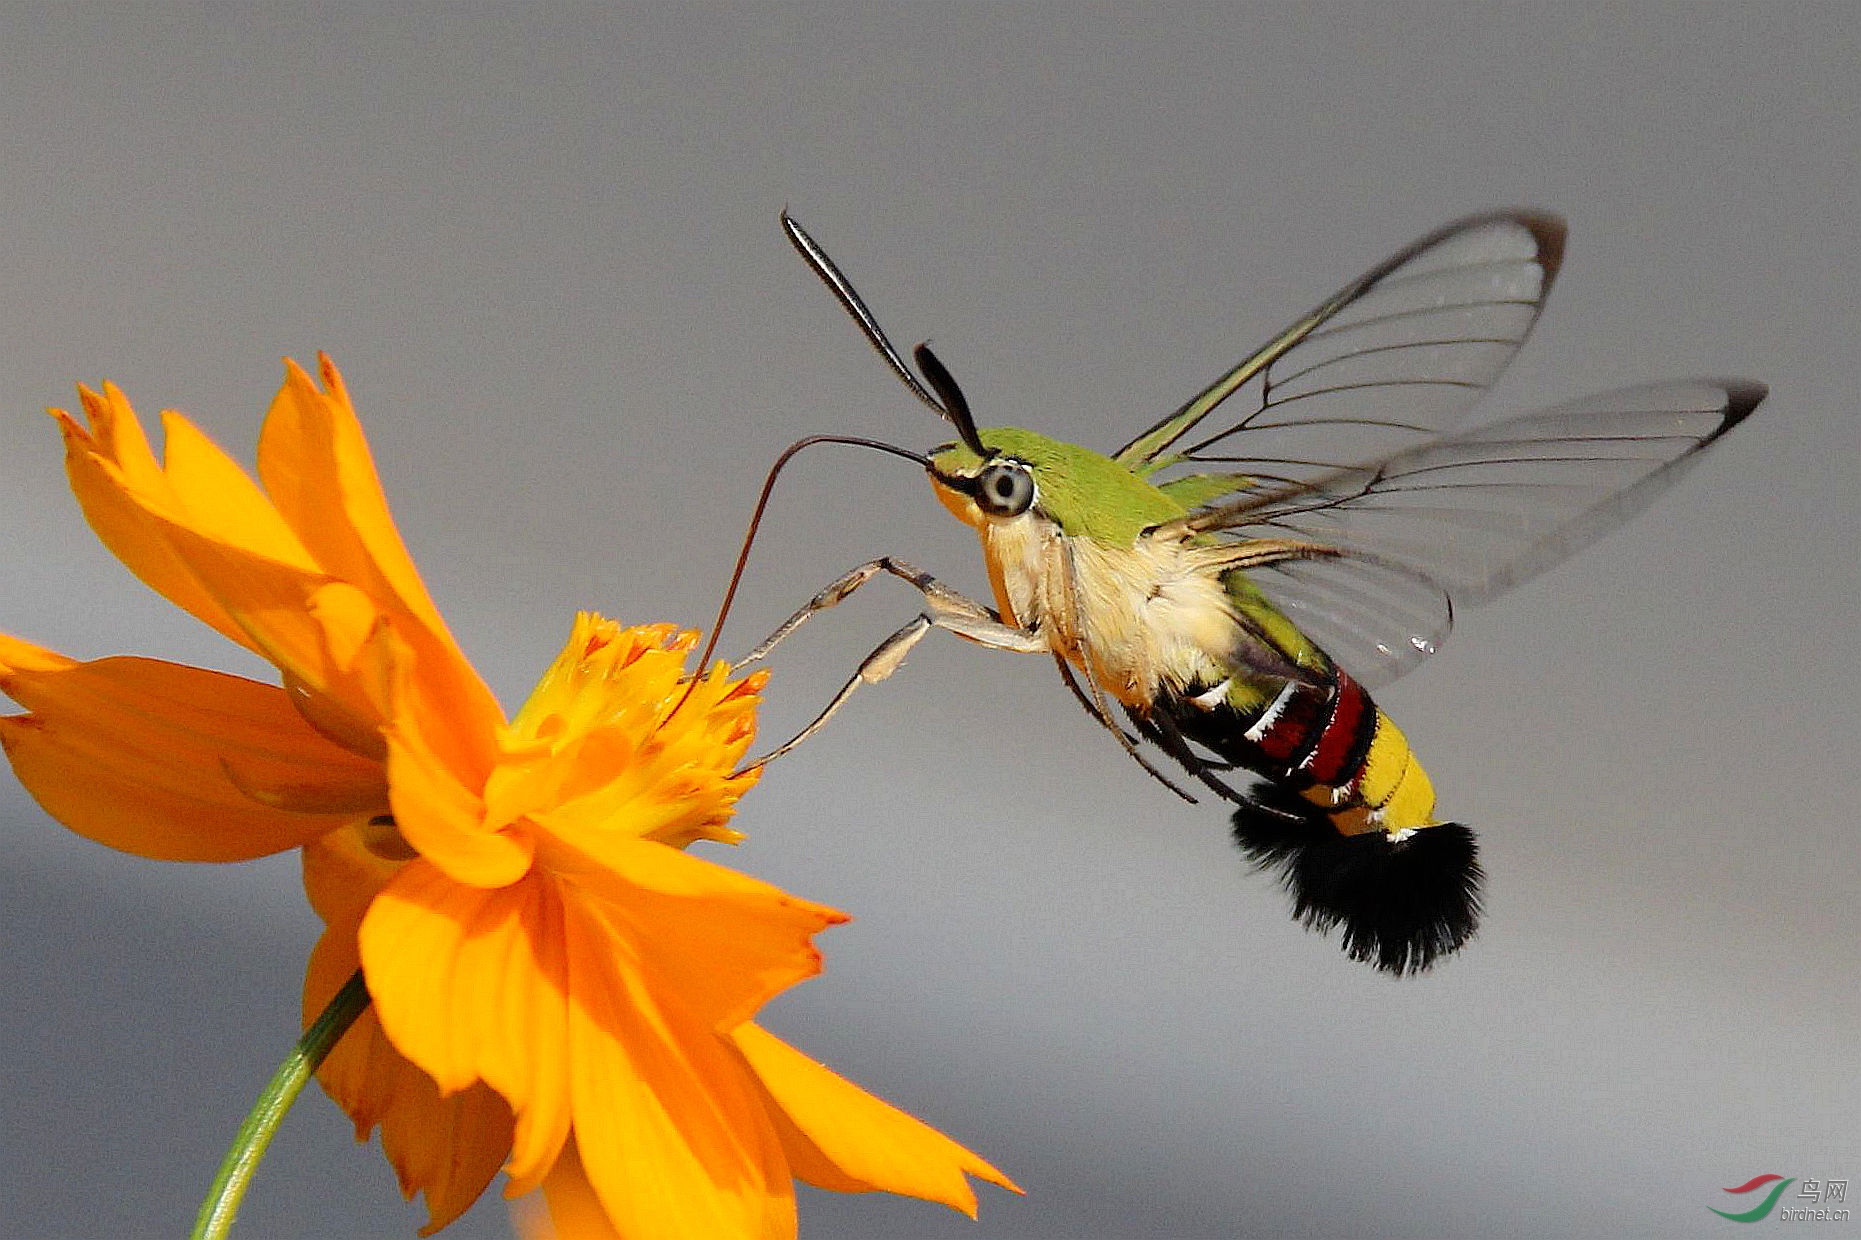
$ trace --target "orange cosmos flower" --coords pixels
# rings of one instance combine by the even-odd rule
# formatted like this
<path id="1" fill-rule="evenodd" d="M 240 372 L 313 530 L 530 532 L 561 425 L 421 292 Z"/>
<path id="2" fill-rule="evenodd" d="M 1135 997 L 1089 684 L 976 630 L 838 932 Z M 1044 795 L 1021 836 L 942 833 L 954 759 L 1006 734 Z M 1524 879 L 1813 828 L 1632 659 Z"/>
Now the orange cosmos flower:
<path id="1" fill-rule="evenodd" d="M 751 741 L 762 675 L 732 681 L 719 663 L 677 709 L 693 634 L 579 616 L 565 651 L 510 723 L 446 629 L 393 526 L 366 443 L 335 367 L 322 358 L 322 388 L 291 362 L 260 437 L 257 484 L 181 415 L 165 413 L 166 457 L 159 463 L 122 393 L 81 391 L 88 426 L 59 410 L 72 486 L 92 527 L 131 570 L 168 598 L 280 668 L 282 686 L 136 657 L 80 662 L 0 634 L 0 688 L 31 713 L 0 720 L 0 740 L 27 789 L 62 823 L 109 846 L 164 860 L 239 860 L 302 846 L 307 894 L 327 926 L 306 971 L 306 1025 L 359 966 L 373 1001 L 318 1073 L 364 1139 L 377 1127 L 406 1194 L 425 1193 L 431 1233 L 458 1216 L 503 1166 L 512 1196 L 541 1187 L 564 1235 L 782 1237 L 796 1233 L 793 1177 L 839 1191 L 893 1190 L 975 1212 L 967 1174 L 1015 1187 L 981 1158 L 818 1065 L 750 1021 L 768 998 L 820 969 L 811 936 L 845 916 L 682 851 L 695 840 L 736 841 L 726 821 L 755 776 L 732 775 Z"/>

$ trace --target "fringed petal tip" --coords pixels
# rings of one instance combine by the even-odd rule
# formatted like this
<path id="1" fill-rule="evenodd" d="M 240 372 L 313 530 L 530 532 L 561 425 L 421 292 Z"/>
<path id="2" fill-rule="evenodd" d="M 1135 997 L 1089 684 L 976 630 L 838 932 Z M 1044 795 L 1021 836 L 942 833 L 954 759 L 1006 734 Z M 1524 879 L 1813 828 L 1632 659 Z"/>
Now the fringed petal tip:
<path id="1" fill-rule="evenodd" d="M 865 1091 L 752 1022 L 734 1029 L 732 1037 L 768 1094 L 786 1152 L 796 1175 L 818 1187 L 845 1192 L 884 1191 L 939 1202 L 974 1219 L 978 1201 L 967 1177 L 973 1176 L 1021 1195 L 1024 1190 L 986 1160 L 925 1123 Z"/>

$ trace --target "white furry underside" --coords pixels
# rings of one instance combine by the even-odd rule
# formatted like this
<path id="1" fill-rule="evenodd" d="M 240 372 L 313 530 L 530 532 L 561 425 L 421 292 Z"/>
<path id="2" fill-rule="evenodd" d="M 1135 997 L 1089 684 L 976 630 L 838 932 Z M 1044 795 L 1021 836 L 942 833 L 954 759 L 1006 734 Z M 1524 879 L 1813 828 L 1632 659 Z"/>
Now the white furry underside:
<path id="1" fill-rule="evenodd" d="M 1053 524 L 1031 515 L 983 526 L 982 539 L 1000 607 L 1014 623 L 1043 630 L 1051 645 L 1127 706 L 1153 702 L 1161 686 L 1175 692 L 1190 683 L 1215 683 L 1227 678 L 1244 633 L 1216 573 L 1184 542 L 1140 539 L 1131 547 L 1107 547 L 1088 538 L 1068 538 Z"/>

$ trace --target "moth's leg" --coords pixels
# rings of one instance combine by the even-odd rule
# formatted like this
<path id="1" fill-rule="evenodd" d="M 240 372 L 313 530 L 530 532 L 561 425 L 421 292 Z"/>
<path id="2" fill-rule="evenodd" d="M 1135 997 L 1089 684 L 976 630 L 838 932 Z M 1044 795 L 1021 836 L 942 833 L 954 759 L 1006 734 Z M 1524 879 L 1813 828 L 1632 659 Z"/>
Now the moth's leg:
<path id="1" fill-rule="evenodd" d="M 936 618 L 962 619 L 995 626 L 1010 632 L 1019 632 L 1001 624 L 999 615 L 993 610 L 964 596 L 917 567 L 888 555 L 860 565 L 829 584 L 733 666 L 739 668 L 765 658 L 775 646 L 814 615 L 834 607 L 879 573 L 888 573 L 910 584 L 924 595 L 931 610 L 926 614 Z"/>
<path id="2" fill-rule="evenodd" d="M 1167 777 L 1137 750 L 1135 739 L 1126 733 L 1110 715 L 1108 703 L 1103 692 L 1088 673 L 1085 681 L 1090 694 L 1080 686 L 1071 666 L 1064 657 L 1055 652 L 1055 661 L 1062 679 L 1087 712 L 1117 739 L 1124 751 L 1157 781 L 1190 804 L 1197 803 L 1196 798 Z"/>
<path id="3" fill-rule="evenodd" d="M 1128 711 L 1141 729 L 1190 774 L 1224 799 L 1237 804 L 1252 804 L 1249 800 L 1227 783 L 1215 775 L 1214 771 L 1236 769 L 1232 763 L 1211 764 L 1194 751 L 1189 741 L 1167 715 L 1160 712 L 1146 716 Z"/>
<path id="4" fill-rule="evenodd" d="M 993 611 L 942 585 L 928 575 L 890 557 L 860 566 L 825 589 L 745 658 L 745 663 L 764 657 L 773 645 L 818 611 L 830 608 L 879 571 L 890 572 L 920 589 L 930 608 L 893 633 L 863 660 L 854 674 L 815 719 L 786 743 L 741 768 L 738 773 L 754 770 L 789 752 L 821 728 L 861 685 L 879 683 L 897 671 L 910 651 L 932 628 L 941 628 L 972 642 L 992 649 L 1029 654 L 1049 651 L 1045 635 L 1003 624 Z"/>

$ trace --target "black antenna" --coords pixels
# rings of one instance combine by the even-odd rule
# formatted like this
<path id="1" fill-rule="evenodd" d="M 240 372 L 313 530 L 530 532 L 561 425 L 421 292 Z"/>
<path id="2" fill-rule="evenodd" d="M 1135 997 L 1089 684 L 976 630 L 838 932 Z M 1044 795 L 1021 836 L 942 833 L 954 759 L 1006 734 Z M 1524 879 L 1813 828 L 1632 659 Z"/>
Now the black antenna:
<path id="1" fill-rule="evenodd" d="M 841 303 L 871 343 L 915 396 L 955 426 L 964 444 L 985 458 L 989 454 L 979 439 L 967 403 L 955 381 L 925 345 L 919 345 L 914 355 L 937 394 L 933 395 L 906 364 L 850 282 L 821 247 L 784 209 L 780 217 L 782 227 L 799 253 Z"/>
<path id="2" fill-rule="evenodd" d="M 985 461 L 991 455 L 980 439 L 966 399 L 957 382 L 925 342 L 915 347 L 914 357 L 924 376 L 942 399 L 944 414 L 956 428 L 963 443 Z"/>

